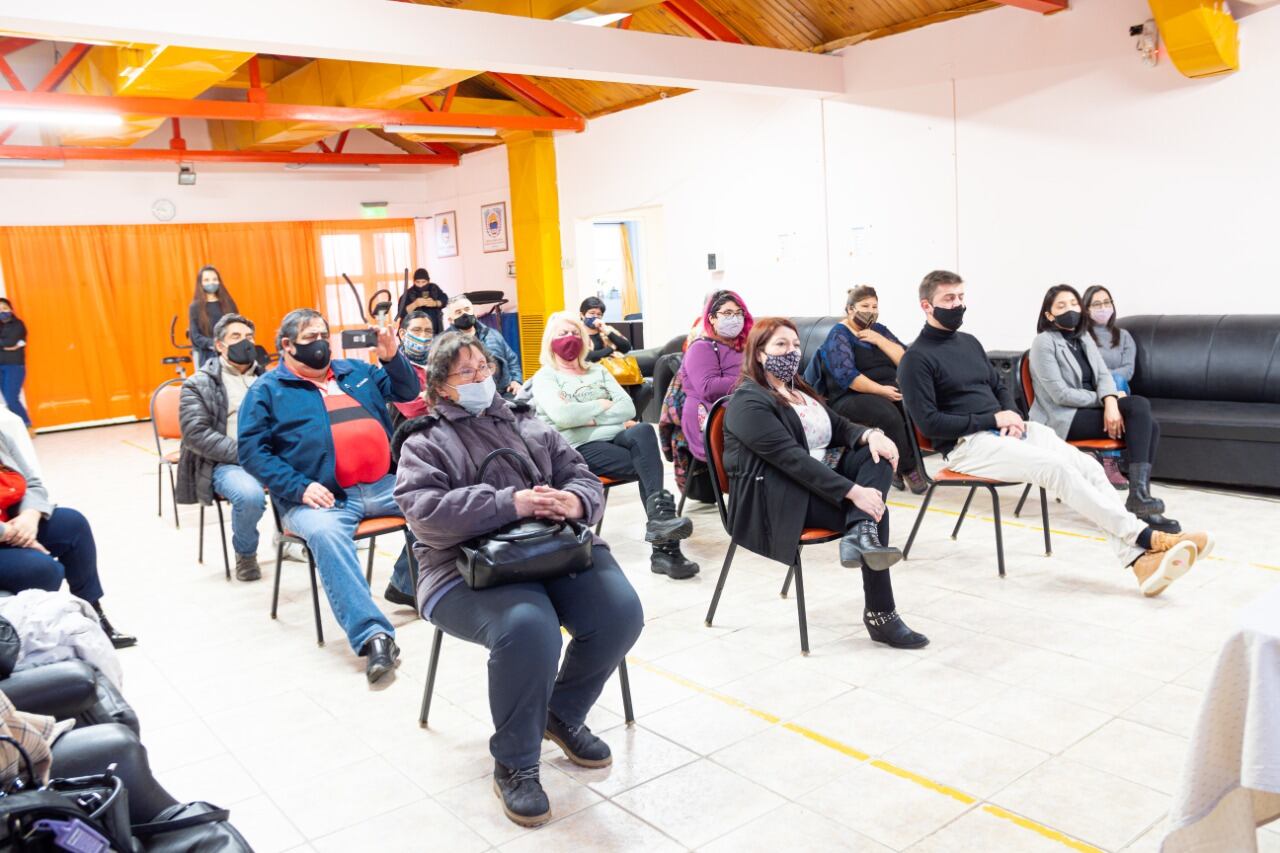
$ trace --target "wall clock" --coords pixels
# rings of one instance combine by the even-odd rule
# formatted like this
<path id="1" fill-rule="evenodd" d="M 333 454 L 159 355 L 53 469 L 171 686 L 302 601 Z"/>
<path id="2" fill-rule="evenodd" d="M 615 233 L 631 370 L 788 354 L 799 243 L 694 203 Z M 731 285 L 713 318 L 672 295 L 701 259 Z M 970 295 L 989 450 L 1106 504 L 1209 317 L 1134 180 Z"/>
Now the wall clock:
<path id="1" fill-rule="evenodd" d="M 152 214 L 158 221 L 167 222 L 173 219 L 176 214 L 176 206 L 171 200 L 162 198 L 156 200 L 151 207 Z"/>

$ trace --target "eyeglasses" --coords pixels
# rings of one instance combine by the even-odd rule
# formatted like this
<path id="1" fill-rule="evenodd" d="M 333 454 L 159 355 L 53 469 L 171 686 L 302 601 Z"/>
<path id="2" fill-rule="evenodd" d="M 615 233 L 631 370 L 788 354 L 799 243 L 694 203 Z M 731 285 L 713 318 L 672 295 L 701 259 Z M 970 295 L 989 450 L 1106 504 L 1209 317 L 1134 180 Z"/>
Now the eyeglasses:
<path id="1" fill-rule="evenodd" d="M 716 318 L 723 319 L 742 318 L 745 316 L 744 311 L 738 310 L 740 311 L 721 311 L 714 315 Z"/>
<path id="2" fill-rule="evenodd" d="M 1109 299 L 1104 301 L 1096 300 L 1091 303 L 1091 308 L 1110 308 L 1114 307 L 1113 302 Z"/>
<path id="3" fill-rule="evenodd" d="M 478 368 L 448 373 L 449 377 L 456 376 L 463 380 L 463 384 L 470 383 L 490 375 L 494 372 L 491 365 L 486 364 Z"/>

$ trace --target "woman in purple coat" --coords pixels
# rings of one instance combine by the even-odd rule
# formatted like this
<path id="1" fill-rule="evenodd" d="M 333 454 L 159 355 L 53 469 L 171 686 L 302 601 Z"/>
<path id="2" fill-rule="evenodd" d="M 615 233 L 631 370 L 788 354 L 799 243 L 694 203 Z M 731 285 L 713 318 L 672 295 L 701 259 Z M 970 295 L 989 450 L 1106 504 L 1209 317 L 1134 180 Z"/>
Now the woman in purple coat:
<path id="1" fill-rule="evenodd" d="M 703 432 L 708 415 L 715 402 L 732 391 L 740 376 L 745 343 L 753 325 L 753 319 L 740 296 L 731 290 L 718 290 L 709 297 L 702 316 L 702 335 L 688 347 L 681 366 L 681 378 L 686 397 L 682 412 L 682 429 L 690 451 L 695 458 L 706 461 Z"/>

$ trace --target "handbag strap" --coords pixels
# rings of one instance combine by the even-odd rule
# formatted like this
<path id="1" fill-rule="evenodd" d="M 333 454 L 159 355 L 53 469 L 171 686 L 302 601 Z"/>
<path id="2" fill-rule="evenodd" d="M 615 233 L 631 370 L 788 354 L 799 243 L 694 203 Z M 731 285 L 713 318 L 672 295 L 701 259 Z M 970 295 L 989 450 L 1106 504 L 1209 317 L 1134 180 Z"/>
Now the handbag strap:
<path id="1" fill-rule="evenodd" d="M 205 813 L 167 820 L 155 821 L 132 825 L 132 833 L 136 836 L 145 838 L 154 835 L 186 829 L 200 825 L 229 820 L 231 810 L 212 808 Z"/>

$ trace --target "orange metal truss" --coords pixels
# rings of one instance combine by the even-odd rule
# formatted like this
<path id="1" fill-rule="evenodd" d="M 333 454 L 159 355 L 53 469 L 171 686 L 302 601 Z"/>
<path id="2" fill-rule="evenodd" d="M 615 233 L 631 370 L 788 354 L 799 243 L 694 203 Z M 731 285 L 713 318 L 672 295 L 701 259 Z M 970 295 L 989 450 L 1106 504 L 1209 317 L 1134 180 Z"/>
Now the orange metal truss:
<path id="1" fill-rule="evenodd" d="M 661 4 L 662 8 L 684 23 L 705 39 L 709 40 L 742 44 L 742 40 L 739 36 L 722 23 L 697 0 L 666 0 Z"/>
<path id="2" fill-rule="evenodd" d="M 409 154 L 349 154 L 314 152 L 237 151 L 165 149 L 109 148 L 0 145 L 0 159 L 33 160 L 180 162 L 216 162 L 308 164 L 434 165 L 457 165 L 459 160 L 457 153 Z"/>

